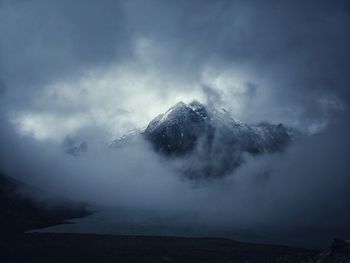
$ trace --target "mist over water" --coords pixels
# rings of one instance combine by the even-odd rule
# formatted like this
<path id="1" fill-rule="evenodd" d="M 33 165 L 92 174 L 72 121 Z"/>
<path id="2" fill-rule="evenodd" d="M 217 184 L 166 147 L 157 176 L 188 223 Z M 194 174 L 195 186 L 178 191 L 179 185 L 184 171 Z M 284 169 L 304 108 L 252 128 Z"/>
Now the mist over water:
<path id="1" fill-rule="evenodd" d="M 56 144 L 48 144 L 23 138 L 12 138 L 11 144 L 17 147 L 1 151 L 3 171 L 41 189 L 60 197 L 87 202 L 97 213 L 86 219 L 79 219 L 77 224 L 50 228 L 46 231 L 81 232 L 119 234 L 130 234 L 202 236 L 220 236 L 258 242 L 265 242 L 309 246 L 324 246 L 335 236 L 343 235 L 349 232 L 348 224 L 350 217 L 348 210 L 349 190 L 348 163 L 345 152 L 349 149 L 346 130 L 338 128 L 336 123 L 322 134 L 305 137 L 295 142 L 282 153 L 268 154 L 257 156 L 247 155 L 243 164 L 228 176 L 208 181 L 204 180 L 196 181 L 189 179 L 178 172 L 177 167 L 187 160 L 173 160 L 156 153 L 148 142 L 141 139 L 119 149 L 112 149 L 98 143 L 89 145 L 88 152 L 77 157 L 65 153 L 64 148 Z"/>

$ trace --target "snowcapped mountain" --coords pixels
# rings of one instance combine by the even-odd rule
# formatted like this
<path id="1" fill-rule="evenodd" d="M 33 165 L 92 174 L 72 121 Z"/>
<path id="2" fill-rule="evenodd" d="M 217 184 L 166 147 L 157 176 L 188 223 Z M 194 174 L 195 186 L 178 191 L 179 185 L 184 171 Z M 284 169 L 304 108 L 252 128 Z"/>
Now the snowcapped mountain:
<path id="1" fill-rule="evenodd" d="M 205 177 L 220 176 L 232 171 L 244 161 L 244 154 L 246 153 L 254 155 L 281 151 L 293 140 L 300 134 L 295 129 L 289 128 L 281 124 L 275 125 L 267 123 L 263 123 L 255 125 L 249 125 L 233 118 L 229 113 L 224 110 L 219 110 L 208 108 L 196 101 L 187 104 L 180 102 L 173 106 L 166 112 L 158 116 L 150 122 L 146 129 L 140 130 L 135 130 L 131 133 L 120 138 L 112 142 L 111 146 L 116 147 L 120 146 L 136 138 L 141 137 L 152 144 L 156 151 L 166 156 L 185 160 L 182 170 L 187 175 L 191 177 Z"/>

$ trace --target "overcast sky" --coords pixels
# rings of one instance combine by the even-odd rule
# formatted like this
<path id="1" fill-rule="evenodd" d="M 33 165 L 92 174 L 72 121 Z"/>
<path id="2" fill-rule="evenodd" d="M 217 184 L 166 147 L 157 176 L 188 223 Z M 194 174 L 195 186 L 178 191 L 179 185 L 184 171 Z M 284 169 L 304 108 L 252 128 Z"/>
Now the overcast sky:
<path id="1" fill-rule="evenodd" d="M 268 121 L 285 123 L 307 131 L 315 132 L 327 125 L 334 114 L 346 110 L 349 98 L 349 15 L 349 4 L 345 1 L 218 1 L 92 1 L 2 0 L 0 7 L 0 84 L 1 110 L 3 117 L 11 123 L 19 134 L 33 137 L 40 140 L 60 141 L 68 135 L 73 136 L 92 128 L 104 130 L 109 138 L 120 135 L 128 129 L 145 126 L 151 119 L 180 100 L 187 102 L 196 99 L 203 102 L 213 102 L 217 108 L 225 107 L 237 118 L 250 122 Z"/>
<path id="2" fill-rule="evenodd" d="M 350 1 L 283 1 L 185 0 L 181 1 L 159 0 L 0 0 L 0 170 L 13 175 L 57 187 L 62 191 L 78 194 L 80 199 L 93 200 L 104 203 L 118 200 L 136 207 L 180 207 L 184 204 L 210 219 L 221 213 L 226 221 L 269 221 L 290 224 L 297 222 L 310 225 L 321 220 L 327 227 L 337 217 L 337 224 L 344 227 L 350 219 L 349 207 L 349 165 L 347 159 L 349 149 L 350 55 Z M 299 144 L 283 155 L 269 156 L 250 160 L 229 181 L 239 181 L 242 187 L 224 191 L 218 187 L 195 191 L 172 175 L 164 177 L 166 173 L 172 174 L 145 145 L 141 144 L 138 149 L 116 154 L 118 158 L 84 162 L 60 155 L 62 144 L 68 137 L 76 141 L 95 140 L 103 145 L 133 128 L 146 126 L 150 120 L 180 100 L 188 102 L 194 99 L 229 111 L 234 117 L 250 123 L 265 121 L 289 125 L 311 134 L 319 134 Z M 268 184 L 256 183 L 256 171 L 266 171 L 273 174 Z M 219 199 L 222 206 L 211 203 Z M 119 179 L 114 174 L 123 174 Z"/>

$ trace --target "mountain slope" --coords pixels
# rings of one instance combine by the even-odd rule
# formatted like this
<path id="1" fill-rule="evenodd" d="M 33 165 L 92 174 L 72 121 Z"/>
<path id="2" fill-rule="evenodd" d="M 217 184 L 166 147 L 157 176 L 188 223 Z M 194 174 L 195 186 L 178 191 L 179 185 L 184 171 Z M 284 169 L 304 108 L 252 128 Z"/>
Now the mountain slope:
<path id="1" fill-rule="evenodd" d="M 142 137 L 147 141 L 151 143 L 156 151 L 166 156 L 189 161 L 184 162 L 182 169 L 185 174 L 192 178 L 205 177 L 217 177 L 231 172 L 244 161 L 244 154 L 248 153 L 253 155 L 278 152 L 284 150 L 286 146 L 296 138 L 299 134 L 295 129 L 289 128 L 281 124 L 275 125 L 267 123 L 263 123 L 255 125 L 249 125 L 233 118 L 226 110 L 219 111 L 215 109 L 209 109 L 197 101 L 187 104 L 180 102 L 173 106 L 166 112 L 158 116 L 150 122 L 145 130 L 136 130 L 132 133 L 114 141 L 111 146 L 117 147 L 135 139 L 135 138 Z"/>

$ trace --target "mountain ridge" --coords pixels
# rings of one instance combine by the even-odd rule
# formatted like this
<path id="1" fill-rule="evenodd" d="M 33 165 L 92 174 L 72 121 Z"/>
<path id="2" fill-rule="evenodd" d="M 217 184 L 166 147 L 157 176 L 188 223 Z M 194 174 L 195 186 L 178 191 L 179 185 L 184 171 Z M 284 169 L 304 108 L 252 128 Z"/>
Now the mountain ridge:
<path id="1" fill-rule="evenodd" d="M 119 147 L 126 144 L 135 139 L 141 137 L 151 144 L 155 151 L 170 158 L 190 159 L 192 163 L 184 163 L 184 173 L 192 177 L 219 177 L 232 171 L 244 162 L 244 154 L 257 155 L 281 152 L 293 141 L 301 134 L 297 130 L 286 126 L 282 124 L 261 123 L 257 124 L 248 124 L 234 118 L 225 110 L 217 110 L 214 108 L 209 108 L 197 101 L 193 101 L 188 104 L 182 102 L 178 102 L 164 113 L 159 115 L 151 121 L 145 129 L 136 129 L 111 143 L 111 147 Z"/>

